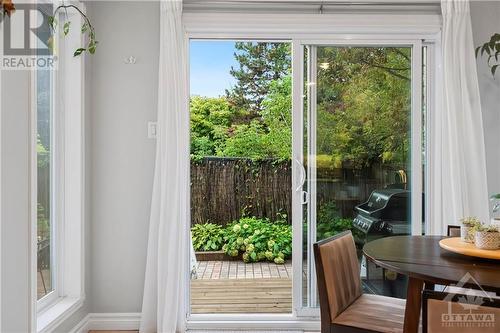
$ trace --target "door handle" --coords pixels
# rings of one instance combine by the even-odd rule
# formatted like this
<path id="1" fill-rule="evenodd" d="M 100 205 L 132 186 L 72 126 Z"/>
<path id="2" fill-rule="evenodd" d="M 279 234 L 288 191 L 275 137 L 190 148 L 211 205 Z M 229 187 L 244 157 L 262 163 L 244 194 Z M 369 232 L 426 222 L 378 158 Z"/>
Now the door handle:
<path id="1" fill-rule="evenodd" d="M 298 187 L 294 190 L 297 192 L 301 190 L 305 182 L 306 178 L 306 171 L 302 163 L 297 159 L 295 159 L 295 162 L 298 164 L 300 172 L 300 179 Z"/>
<path id="2" fill-rule="evenodd" d="M 306 204 L 309 202 L 309 196 L 307 191 L 301 191 L 301 204 L 305 205 Z"/>

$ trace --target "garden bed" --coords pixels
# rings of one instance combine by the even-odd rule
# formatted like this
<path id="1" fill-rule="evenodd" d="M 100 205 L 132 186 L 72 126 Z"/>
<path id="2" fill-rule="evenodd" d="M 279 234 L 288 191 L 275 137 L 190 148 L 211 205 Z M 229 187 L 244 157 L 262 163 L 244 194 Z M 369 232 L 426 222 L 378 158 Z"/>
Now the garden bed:
<path id="1" fill-rule="evenodd" d="M 233 257 L 225 254 L 224 251 L 220 250 L 221 251 L 197 251 L 195 252 L 196 260 L 199 261 L 242 261 L 242 253 L 241 253 L 237 256 Z"/>
<path id="2" fill-rule="evenodd" d="M 197 251 L 195 252 L 196 258 L 198 261 L 241 261 L 242 259 L 242 253 L 237 256 L 233 257 L 225 254 L 224 251 L 220 250 L 221 251 Z"/>

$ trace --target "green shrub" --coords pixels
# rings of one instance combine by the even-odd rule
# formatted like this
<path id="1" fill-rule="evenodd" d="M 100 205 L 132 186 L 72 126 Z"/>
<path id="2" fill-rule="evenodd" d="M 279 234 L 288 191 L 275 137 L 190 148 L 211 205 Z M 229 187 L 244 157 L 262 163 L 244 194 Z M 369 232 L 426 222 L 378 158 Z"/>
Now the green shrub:
<path id="1" fill-rule="evenodd" d="M 342 218 L 339 213 L 336 207 L 335 202 L 328 202 L 321 205 L 318 211 L 317 218 L 317 222 L 316 230 L 317 240 L 321 240 L 330 237 L 347 230 L 351 230 L 354 235 L 357 231 L 353 226 L 353 220 L 350 218 Z M 304 232 L 307 233 L 307 223 L 304 223 Z M 307 242 L 307 237 L 304 237 L 305 242 Z"/>
<path id="2" fill-rule="evenodd" d="M 280 221 L 272 223 L 266 219 L 258 219 L 255 217 L 246 217 L 232 223 L 227 226 L 224 239 L 225 243 L 222 250 L 227 254 L 234 257 L 242 253 L 243 262 L 273 261 L 278 264 L 283 264 L 285 260 L 291 256 L 292 248 L 292 229 L 290 225 Z"/>
<path id="3" fill-rule="evenodd" d="M 197 224 L 191 228 L 192 239 L 193 245 L 195 251 L 215 251 L 220 250 L 223 244 L 224 238 L 224 231 L 222 226 L 211 223 L 206 223 L 204 224 Z"/>

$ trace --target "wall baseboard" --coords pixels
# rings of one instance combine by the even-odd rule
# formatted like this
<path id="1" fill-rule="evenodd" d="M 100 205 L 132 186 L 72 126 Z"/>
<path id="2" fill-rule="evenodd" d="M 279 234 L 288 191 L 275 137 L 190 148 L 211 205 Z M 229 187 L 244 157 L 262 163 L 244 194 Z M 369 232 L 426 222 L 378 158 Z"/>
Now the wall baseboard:
<path id="1" fill-rule="evenodd" d="M 237 321 L 221 323 L 223 322 L 206 321 L 194 322 L 188 324 L 188 331 L 193 333 L 210 332 L 223 332 L 227 333 L 240 332 L 253 332 L 257 333 L 286 332 L 296 333 L 303 332 L 319 332 L 320 328 L 319 320 L 314 321 L 292 321 L 242 322 Z M 89 313 L 68 333 L 87 333 L 91 330 L 138 330 L 140 325 L 141 313 Z"/>
<path id="2" fill-rule="evenodd" d="M 139 313 L 88 313 L 69 333 L 86 333 L 90 330 L 137 330 L 139 329 L 141 314 Z"/>

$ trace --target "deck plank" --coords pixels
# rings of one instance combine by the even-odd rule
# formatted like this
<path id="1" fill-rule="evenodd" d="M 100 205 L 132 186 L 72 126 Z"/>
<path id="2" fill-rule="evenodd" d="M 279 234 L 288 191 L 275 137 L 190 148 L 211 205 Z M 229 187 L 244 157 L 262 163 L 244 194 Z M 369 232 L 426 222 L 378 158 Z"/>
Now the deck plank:
<path id="1" fill-rule="evenodd" d="M 288 278 L 255 278 L 243 279 L 221 279 L 215 280 L 197 279 L 191 280 L 191 311 L 193 314 L 206 313 L 291 313 L 292 309 L 292 281 Z"/>

